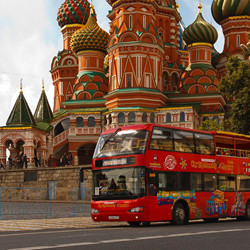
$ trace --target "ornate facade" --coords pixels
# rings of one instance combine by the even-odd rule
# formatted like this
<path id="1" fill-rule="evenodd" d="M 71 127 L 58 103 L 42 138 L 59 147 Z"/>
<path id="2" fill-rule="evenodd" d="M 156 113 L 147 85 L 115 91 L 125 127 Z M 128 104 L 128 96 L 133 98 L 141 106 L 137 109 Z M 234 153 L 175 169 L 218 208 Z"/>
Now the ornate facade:
<path id="1" fill-rule="evenodd" d="M 248 44 L 247 34 L 250 30 L 249 9 L 249 1 L 214 0 L 212 4 L 212 13 L 215 21 L 221 25 L 225 38 L 225 47 L 221 54 L 216 51 L 213 46 L 218 36 L 216 29 L 210 24 L 205 21 L 202 15 L 202 5 L 198 7 L 196 20 L 184 30 L 178 5 L 175 0 L 127 0 L 123 1 L 113 0 L 107 0 L 112 9 L 108 14 L 110 21 L 110 29 L 109 34 L 99 27 L 94 7 L 86 0 L 65 0 L 58 12 L 57 20 L 63 36 L 63 49 L 53 58 L 50 70 L 54 87 L 54 99 L 53 116 L 48 104 L 46 95 L 43 89 L 36 111 L 33 116 L 21 91 L 5 127 L 0 128 L 0 159 L 6 163 L 6 150 L 10 150 L 12 157 L 19 156 L 26 154 L 29 160 L 29 167 L 33 167 L 34 158 L 38 155 L 44 159 L 45 165 L 52 165 L 52 158 L 57 161 L 66 153 L 70 153 L 72 157 L 71 164 L 76 165 L 90 164 L 96 142 L 101 132 L 107 129 L 134 123 L 147 123 L 151 122 L 189 128 L 197 128 L 204 119 L 214 119 L 218 124 L 224 119 L 227 104 L 223 96 L 218 89 L 220 78 L 226 74 L 225 64 L 229 55 L 238 55 L 242 60 L 246 60 L 241 52 L 240 44 Z"/>

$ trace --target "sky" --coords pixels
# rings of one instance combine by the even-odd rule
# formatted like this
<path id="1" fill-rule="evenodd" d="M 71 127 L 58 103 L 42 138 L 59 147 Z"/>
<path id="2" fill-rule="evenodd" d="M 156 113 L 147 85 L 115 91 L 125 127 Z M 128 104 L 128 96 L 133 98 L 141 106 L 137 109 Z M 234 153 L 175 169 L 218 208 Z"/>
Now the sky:
<path id="1" fill-rule="evenodd" d="M 63 47 L 62 35 L 56 19 L 58 10 L 65 0 L 18 0 L 2 1 L 0 11 L 0 106 L 0 126 L 5 126 L 10 113 L 19 94 L 20 90 L 20 82 L 22 78 L 23 93 L 33 114 L 41 94 L 42 88 L 42 79 L 44 79 L 45 90 L 52 109 L 53 109 L 53 86 L 50 71 L 52 59 Z M 179 11 L 186 26 L 190 25 L 197 17 L 199 0 L 179 0 L 180 7 Z M 213 0 L 200 0 L 203 6 L 202 11 L 203 17 L 217 29 L 219 38 L 214 46 L 220 53 L 223 49 L 224 41 L 223 34 L 220 26 L 216 24 L 211 15 L 211 4 Z M 93 4 L 96 11 L 99 26 L 107 31 L 109 30 L 109 19 L 106 17 L 111 7 L 105 0 L 93 0 Z"/>

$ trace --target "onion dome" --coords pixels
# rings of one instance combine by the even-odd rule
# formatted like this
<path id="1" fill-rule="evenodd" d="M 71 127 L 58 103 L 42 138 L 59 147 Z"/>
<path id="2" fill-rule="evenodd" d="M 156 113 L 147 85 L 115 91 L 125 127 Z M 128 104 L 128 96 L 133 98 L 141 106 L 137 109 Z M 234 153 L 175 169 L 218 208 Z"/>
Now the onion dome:
<path id="1" fill-rule="evenodd" d="M 225 19 L 229 17 L 235 16 L 239 16 L 250 15 L 250 1 L 248 0 L 213 0 L 213 2 L 211 8 L 212 13 L 213 17 L 218 24 L 219 24 Z"/>
<path id="2" fill-rule="evenodd" d="M 201 10 L 202 6 L 200 5 L 199 4 L 199 9 L 200 9 L 199 13 L 195 21 L 190 25 L 186 28 L 183 34 L 183 38 L 187 45 L 194 43 L 207 43 L 214 44 L 216 41 L 218 37 L 218 34 L 215 28 L 210 24 L 205 21 L 202 15 Z"/>
<path id="3" fill-rule="evenodd" d="M 74 24 L 86 24 L 87 21 L 89 16 L 90 10 L 90 5 L 88 1 L 86 0 L 65 0 L 65 1 L 61 6 L 58 11 L 57 19 L 58 23 L 61 28 L 65 26 L 65 25 Z"/>
<path id="4" fill-rule="evenodd" d="M 106 50 L 108 45 L 109 39 L 109 35 L 107 32 L 100 28 L 97 22 L 96 16 L 92 5 L 91 6 L 90 16 L 86 24 L 84 27 L 76 31 L 73 35 L 70 43 L 71 49 L 74 53 L 78 53 L 79 51 L 88 50 L 98 50 L 102 51 L 106 53 Z"/>

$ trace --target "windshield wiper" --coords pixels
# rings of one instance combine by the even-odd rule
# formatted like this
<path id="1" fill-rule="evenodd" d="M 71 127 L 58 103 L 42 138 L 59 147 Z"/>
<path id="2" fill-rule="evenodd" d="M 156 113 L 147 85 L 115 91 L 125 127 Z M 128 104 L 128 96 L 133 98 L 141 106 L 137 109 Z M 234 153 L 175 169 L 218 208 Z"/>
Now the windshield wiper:
<path id="1" fill-rule="evenodd" d="M 101 152 L 104 148 L 106 145 L 110 140 L 112 138 L 120 131 L 121 131 L 121 128 L 118 128 L 115 132 L 110 134 L 105 141 L 100 149 L 100 150 L 99 154 L 95 157 L 98 158 L 101 154 L 103 152 Z"/>

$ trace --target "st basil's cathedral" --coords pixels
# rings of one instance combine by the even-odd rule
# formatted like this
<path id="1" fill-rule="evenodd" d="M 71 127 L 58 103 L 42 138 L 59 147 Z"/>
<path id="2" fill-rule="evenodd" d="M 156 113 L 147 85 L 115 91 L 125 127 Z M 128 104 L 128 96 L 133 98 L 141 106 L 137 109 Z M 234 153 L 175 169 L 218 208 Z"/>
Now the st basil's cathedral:
<path id="1" fill-rule="evenodd" d="M 8 149 L 11 158 L 27 156 L 29 169 L 35 167 L 35 159 L 40 158 L 44 166 L 60 165 L 60 160 L 64 154 L 70 155 L 72 165 L 76 166 L 90 164 L 95 146 L 101 132 L 107 129 L 131 124 L 154 123 L 189 128 L 196 128 L 205 120 L 215 120 L 217 124 L 221 123 L 227 114 L 228 106 L 223 94 L 219 92 L 218 87 L 221 78 L 227 74 L 225 66 L 230 55 L 236 55 L 243 60 L 250 60 L 242 54 L 241 44 L 249 43 L 247 35 L 250 31 L 250 0 L 213 0 L 211 10 L 215 21 L 221 25 L 225 40 L 223 52 L 219 54 L 213 46 L 219 36 L 216 29 L 203 18 L 201 3 L 197 9 L 197 19 L 186 28 L 183 24 L 178 2 L 174 0 L 107 0 L 111 8 L 107 16 L 110 20 L 110 29 L 108 33 L 99 27 L 94 7 L 86 0 L 65 0 L 58 11 L 57 20 L 63 36 L 63 48 L 52 60 L 50 71 L 54 87 L 54 101 L 53 112 L 50 106 L 43 87 L 34 115 L 31 111 L 21 88 L 15 104 L 4 127 L 0 127 L 0 162 L 6 163 Z"/>

